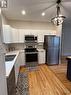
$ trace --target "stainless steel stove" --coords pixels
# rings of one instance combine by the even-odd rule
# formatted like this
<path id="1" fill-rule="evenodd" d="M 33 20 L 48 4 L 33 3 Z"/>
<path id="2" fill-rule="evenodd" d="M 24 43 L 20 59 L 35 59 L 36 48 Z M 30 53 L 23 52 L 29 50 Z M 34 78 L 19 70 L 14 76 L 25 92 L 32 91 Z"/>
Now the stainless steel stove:
<path id="1" fill-rule="evenodd" d="M 34 35 L 28 35 L 30 36 L 25 36 L 25 46 L 26 44 L 25 53 L 25 58 L 26 66 L 29 67 L 34 67 L 38 65 L 38 52 L 36 47 L 35 49 L 35 46 L 37 42 L 36 37 L 35 39 Z"/>
<path id="2" fill-rule="evenodd" d="M 29 64 L 31 64 L 32 67 L 32 62 L 38 62 L 38 52 L 36 48 L 27 48 L 25 49 L 25 61 L 26 61 L 26 64 L 27 66 L 30 66 Z M 34 63 L 33 66 L 34 66 Z M 28 63 L 30 63 L 28 64 Z"/>

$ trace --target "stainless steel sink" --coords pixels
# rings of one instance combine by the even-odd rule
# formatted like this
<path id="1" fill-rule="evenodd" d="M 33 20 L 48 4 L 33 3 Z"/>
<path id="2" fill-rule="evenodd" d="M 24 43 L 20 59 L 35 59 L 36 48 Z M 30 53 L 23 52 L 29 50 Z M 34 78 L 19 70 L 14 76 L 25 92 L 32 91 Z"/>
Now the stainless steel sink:
<path id="1" fill-rule="evenodd" d="M 16 55 L 6 55 L 5 57 L 5 61 L 10 61 L 14 60 L 14 59 Z"/>

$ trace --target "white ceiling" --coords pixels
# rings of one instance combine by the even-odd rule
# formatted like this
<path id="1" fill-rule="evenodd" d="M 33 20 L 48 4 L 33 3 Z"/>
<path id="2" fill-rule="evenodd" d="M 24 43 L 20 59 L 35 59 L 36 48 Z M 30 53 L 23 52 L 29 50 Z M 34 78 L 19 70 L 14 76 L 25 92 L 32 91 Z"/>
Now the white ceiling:
<path id="1" fill-rule="evenodd" d="M 5 16 L 9 19 L 18 20 L 33 21 L 47 21 L 45 22 L 50 21 L 50 19 L 56 15 L 56 1 L 58 0 L 6 0 L 8 1 L 8 5 L 7 9 L 3 9 L 3 12 Z M 67 18 L 71 18 L 71 0 L 62 0 L 61 13 L 67 17 Z M 21 10 L 24 10 L 22 9 L 26 10 L 26 14 L 24 17 L 21 13 Z M 46 15 L 43 17 L 42 18 L 41 13 L 45 10 Z"/>

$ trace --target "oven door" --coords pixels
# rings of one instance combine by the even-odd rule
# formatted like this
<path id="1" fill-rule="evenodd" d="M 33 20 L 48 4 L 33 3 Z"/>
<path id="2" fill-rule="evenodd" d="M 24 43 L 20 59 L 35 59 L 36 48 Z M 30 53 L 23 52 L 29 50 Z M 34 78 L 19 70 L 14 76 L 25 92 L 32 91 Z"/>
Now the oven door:
<path id="1" fill-rule="evenodd" d="M 36 53 L 27 53 L 26 52 L 25 57 L 26 62 L 37 62 L 38 60 L 38 54 Z"/>

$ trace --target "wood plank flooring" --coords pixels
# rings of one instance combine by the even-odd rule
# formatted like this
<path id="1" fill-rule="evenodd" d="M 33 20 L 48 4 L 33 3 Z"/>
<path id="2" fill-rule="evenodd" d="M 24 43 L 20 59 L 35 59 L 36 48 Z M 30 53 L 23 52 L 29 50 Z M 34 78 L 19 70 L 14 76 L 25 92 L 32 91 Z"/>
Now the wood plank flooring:
<path id="1" fill-rule="evenodd" d="M 45 65 L 42 65 L 38 67 L 38 70 L 34 71 L 28 72 L 29 86 L 29 91 L 30 95 L 71 95 L 70 92 L 62 83 L 56 76 L 49 68 L 49 67 Z"/>
<path id="2" fill-rule="evenodd" d="M 71 90 L 71 81 L 68 80 L 66 76 L 67 76 L 67 63 L 65 61 L 65 63 L 57 65 L 51 66 L 48 67 L 55 73 L 55 74 L 58 78 L 65 86 L 70 92 Z"/>

